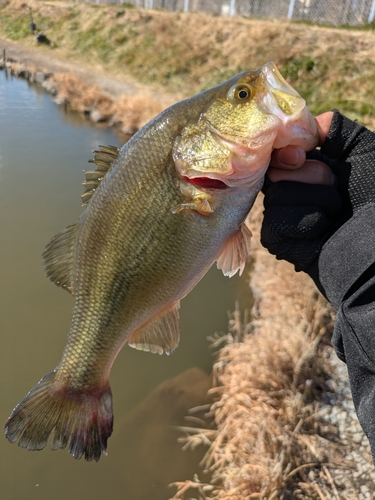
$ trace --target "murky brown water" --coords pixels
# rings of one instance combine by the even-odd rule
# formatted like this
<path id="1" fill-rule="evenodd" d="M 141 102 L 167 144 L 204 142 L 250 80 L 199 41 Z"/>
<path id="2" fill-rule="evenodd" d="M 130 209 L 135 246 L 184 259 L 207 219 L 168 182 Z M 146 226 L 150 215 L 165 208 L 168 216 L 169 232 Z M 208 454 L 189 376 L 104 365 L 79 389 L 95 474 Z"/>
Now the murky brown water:
<path id="1" fill-rule="evenodd" d="M 95 128 L 75 114 L 64 114 L 40 88 L 29 88 L 27 81 L 6 79 L 4 72 L 0 71 L 0 364 L 1 399 L 0 404 L 0 424 L 5 421 L 12 409 L 33 385 L 59 362 L 68 329 L 73 302 L 72 296 L 48 281 L 44 275 L 41 263 L 41 254 L 45 245 L 54 234 L 76 220 L 81 211 L 80 202 L 84 169 L 93 149 L 100 144 L 119 145 L 119 138 L 107 129 Z M 128 499 L 168 499 L 174 490 L 167 489 L 168 482 L 190 478 L 202 453 L 182 453 L 176 439 L 178 434 L 169 424 L 182 423 L 186 405 L 200 404 L 208 382 L 200 371 L 192 370 L 181 382 L 181 389 L 165 387 L 161 395 L 155 394 L 145 403 L 141 403 L 158 384 L 193 367 L 198 367 L 207 373 L 211 372 L 212 356 L 207 337 L 217 331 L 227 331 L 228 310 L 233 310 L 236 299 L 240 298 L 245 305 L 249 298 L 243 296 L 247 288 L 238 277 L 227 279 L 217 269 L 212 269 L 189 296 L 181 302 L 181 344 L 171 357 L 152 355 L 125 347 L 118 357 L 111 375 L 111 383 L 114 397 L 115 427 L 109 442 L 109 456 L 96 463 L 76 462 L 65 449 L 54 452 L 47 448 L 41 452 L 29 452 L 9 443 L 0 435 L 0 498 L 5 500 Z M 182 396 L 188 394 L 188 404 Z"/>

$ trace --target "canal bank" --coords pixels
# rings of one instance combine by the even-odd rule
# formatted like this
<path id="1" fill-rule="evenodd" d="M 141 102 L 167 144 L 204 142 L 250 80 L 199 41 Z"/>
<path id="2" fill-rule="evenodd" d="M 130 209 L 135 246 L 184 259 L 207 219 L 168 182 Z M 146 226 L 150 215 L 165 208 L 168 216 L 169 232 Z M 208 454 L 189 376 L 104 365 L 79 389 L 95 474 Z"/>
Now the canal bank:
<path id="1" fill-rule="evenodd" d="M 13 76 L 26 79 L 31 83 L 39 84 L 48 92 L 53 95 L 56 103 L 64 106 L 67 110 L 76 111 L 92 122 L 104 124 L 105 126 L 114 128 L 123 134 L 133 134 L 153 117 L 177 100 L 177 95 L 174 99 L 144 86 L 117 80 L 103 75 L 94 76 L 77 65 L 63 62 L 33 51 L 14 43 L 0 39 L 0 46 L 2 57 L 0 68 Z"/>

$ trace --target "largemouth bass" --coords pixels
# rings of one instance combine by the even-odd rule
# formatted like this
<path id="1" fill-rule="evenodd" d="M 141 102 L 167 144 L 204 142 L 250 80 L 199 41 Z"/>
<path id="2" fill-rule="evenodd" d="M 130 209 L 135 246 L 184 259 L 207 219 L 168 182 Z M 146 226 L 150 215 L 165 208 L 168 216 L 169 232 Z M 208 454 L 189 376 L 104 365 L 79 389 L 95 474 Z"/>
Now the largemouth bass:
<path id="1" fill-rule="evenodd" d="M 110 370 L 118 353 L 125 343 L 135 348 L 156 353 L 171 353 L 179 343 L 179 304 L 214 263 L 228 276 L 242 271 L 249 251 L 251 234 L 245 220 L 262 185 L 272 150 L 292 143 L 311 151 L 317 144 L 317 129 L 313 118 L 299 94 L 283 79 L 272 62 L 259 69 L 243 73 L 213 88 L 172 106 L 148 123 L 121 148 L 102 147 L 95 152 L 93 169 L 86 172 L 84 202 L 87 206 L 78 220 L 53 238 L 44 251 L 43 258 L 46 274 L 53 282 L 69 291 L 76 298 L 70 329 L 61 362 L 37 384 L 15 408 L 5 425 L 6 439 L 32 451 L 43 449 L 51 435 L 51 449 L 66 448 L 76 459 L 98 460 L 105 451 L 113 426 L 112 397 L 109 382 Z"/>

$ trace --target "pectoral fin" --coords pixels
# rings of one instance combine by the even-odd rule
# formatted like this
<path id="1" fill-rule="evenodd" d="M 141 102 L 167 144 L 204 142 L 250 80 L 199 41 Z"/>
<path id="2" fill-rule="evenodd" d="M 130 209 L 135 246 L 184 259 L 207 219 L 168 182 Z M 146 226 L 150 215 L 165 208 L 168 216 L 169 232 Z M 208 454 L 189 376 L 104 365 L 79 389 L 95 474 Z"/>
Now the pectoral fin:
<path id="1" fill-rule="evenodd" d="M 139 350 L 142 350 L 154 353 L 163 354 L 163 352 L 170 354 L 178 345 L 180 336 L 179 323 L 179 314 L 178 310 L 181 304 L 178 301 L 173 307 L 163 312 L 131 335 L 128 342 L 129 346 Z"/>
<path id="2" fill-rule="evenodd" d="M 201 214 L 206 216 L 210 215 L 214 211 L 211 206 L 210 202 L 212 198 L 209 194 L 203 191 L 198 187 L 188 180 L 180 179 L 180 189 L 186 201 L 175 207 L 172 211 L 172 213 L 177 213 L 183 210 L 191 210 L 196 211 Z"/>
<path id="3" fill-rule="evenodd" d="M 177 213 L 183 210 L 192 210 L 196 211 L 202 215 L 203 215 L 207 216 L 214 212 L 213 211 L 207 199 L 203 199 L 205 200 L 196 200 L 192 202 L 188 203 L 184 203 L 179 205 L 173 209 L 172 213 Z"/>
<path id="4" fill-rule="evenodd" d="M 239 231 L 232 236 L 226 243 L 220 256 L 217 260 L 217 265 L 218 269 L 221 269 L 224 275 L 231 277 L 239 270 L 240 277 L 244 269 L 247 257 L 250 251 L 250 245 L 252 234 L 249 228 L 243 223 Z"/>

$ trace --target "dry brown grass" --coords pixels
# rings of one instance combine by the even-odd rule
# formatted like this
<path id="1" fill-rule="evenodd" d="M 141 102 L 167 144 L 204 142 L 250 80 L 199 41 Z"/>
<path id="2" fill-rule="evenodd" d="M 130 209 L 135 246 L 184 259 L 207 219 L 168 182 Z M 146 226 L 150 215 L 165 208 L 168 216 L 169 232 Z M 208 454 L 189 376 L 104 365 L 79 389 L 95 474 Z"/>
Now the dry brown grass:
<path id="1" fill-rule="evenodd" d="M 117 99 L 109 96 L 102 91 L 98 85 L 93 85 L 88 83 L 74 73 L 56 73 L 46 83 L 47 88 L 55 93 L 57 101 L 61 103 L 67 103 L 70 108 L 74 110 L 85 114 L 89 116 L 95 121 L 107 122 L 111 125 L 119 126 L 124 133 L 134 133 L 152 118 L 163 110 L 162 105 L 155 100 L 150 94 L 144 93 L 141 95 L 122 95 Z"/>
<path id="2" fill-rule="evenodd" d="M 214 393 L 218 399 L 210 408 L 210 416 L 214 418 L 215 427 L 202 430 L 187 429 L 185 448 L 206 444 L 208 449 L 203 462 L 212 476 L 211 484 L 207 485 L 194 481 L 173 484 L 178 490 L 174 498 L 192 498 L 188 494 L 200 499 L 230 500 L 255 499 L 341 499 L 340 495 L 330 472 L 330 468 L 342 465 L 342 451 L 334 439 L 334 429 L 322 429 L 318 420 L 319 399 L 330 371 L 320 350 L 332 325 L 332 312 L 325 300 L 318 295 L 314 286 L 306 275 L 295 273 L 290 264 L 277 261 L 260 246 L 257 231 L 253 230 L 255 234 L 253 249 L 254 266 L 250 284 L 255 300 L 252 321 L 241 320 L 239 311 L 235 311 L 229 325 L 229 333 L 224 337 L 215 336 L 212 340 L 215 347 L 220 347 L 214 367 Z M 259 201 L 252 212 L 252 223 L 258 225 L 261 217 L 261 205 Z M 207 487 L 215 485 L 212 491 Z"/>
<path id="3" fill-rule="evenodd" d="M 114 112 L 114 105 L 112 99 L 103 94 L 98 85 L 91 85 L 81 79 L 80 77 L 73 73 L 58 73 L 53 75 L 49 81 L 49 85 L 53 87 L 58 100 L 65 101 L 73 109 L 77 111 L 84 112 L 90 111 L 97 108 L 104 120 L 108 121 Z"/>
<path id="4" fill-rule="evenodd" d="M 115 122 L 121 122 L 123 132 L 129 133 L 133 133 L 164 109 L 165 108 L 150 95 L 122 95 L 116 103 L 116 110 L 114 117 Z"/>

